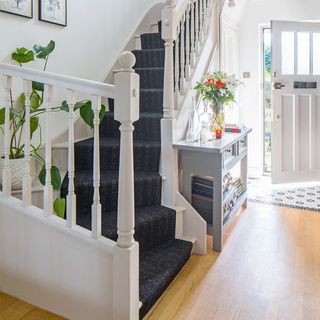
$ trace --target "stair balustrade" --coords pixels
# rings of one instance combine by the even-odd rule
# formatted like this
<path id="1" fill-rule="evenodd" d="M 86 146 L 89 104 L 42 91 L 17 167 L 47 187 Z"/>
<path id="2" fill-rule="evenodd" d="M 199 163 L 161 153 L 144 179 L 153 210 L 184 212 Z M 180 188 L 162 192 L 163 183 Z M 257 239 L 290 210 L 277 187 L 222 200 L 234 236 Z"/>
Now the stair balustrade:
<path id="1" fill-rule="evenodd" d="M 161 169 L 164 180 L 163 204 L 171 206 L 175 204 L 175 192 L 178 191 L 178 176 L 177 153 L 172 149 L 172 145 L 174 138 L 174 124 L 175 120 L 174 111 L 179 109 L 183 101 L 185 93 L 191 88 L 191 80 L 196 68 L 208 35 L 209 20 L 212 15 L 212 9 L 217 0 L 181 0 L 174 4 L 174 0 L 166 0 L 164 8 L 162 12 L 162 38 L 165 43 L 165 61 L 164 80 L 163 117 L 161 125 L 161 132 L 162 136 L 161 143 Z"/>
<path id="2" fill-rule="evenodd" d="M 0 73 L 3 77 L 3 99 L 5 108 L 4 139 L 4 146 L 3 150 L 4 166 L 2 174 L 2 192 L 0 192 L 1 201 L 8 204 L 17 206 L 17 212 L 21 212 L 21 208 L 25 209 L 25 215 L 39 213 L 39 209 L 32 206 L 32 185 L 30 160 L 32 156 L 30 136 L 30 123 L 32 84 L 36 82 L 44 85 L 44 90 L 45 156 L 45 182 L 43 195 L 44 203 L 41 218 L 44 223 L 53 224 L 59 229 L 63 225 L 62 231 L 73 238 L 76 234 L 83 242 L 83 237 L 91 244 L 102 246 L 113 255 L 114 266 L 110 278 L 114 280 L 113 293 L 113 311 L 114 319 L 137 319 L 139 311 L 139 246 L 134 240 L 135 213 L 134 194 L 133 135 L 133 124 L 139 117 L 139 75 L 134 72 L 135 56 L 130 52 L 123 52 L 119 59 L 120 69 L 115 75 L 115 84 L 107 84 L 17 66 L 8 64 L 0 63 Z M 101 236 L 100 169 L 100 137 L 99 132 L 101 100 L 114 99 L 115 106 L 114 118 L 121 123 L 120 130 L 120 160 L 118 194 L 118 238 L 116 243 L 111 240 L 105 241 Z M 82 100 L 85 95 L 91 100 L 93 116 L 93 137 L 94 141 L 93 168 L 93 192 L 91 221 L 92 227 L 89 234 L 83 232 L 76 224 L 77 211 L 75 185 L 75 133 L 74 129 L 76 97 L 81 94 Z M 53 102 L 61 98 L 61 89 L 66 93 L 68 106 L 68 193 L 66 197 L 66 219 L 64 223 L 53 218 L 54 193 L 51 179 L 52 157 L 52 122 Z M 25 123 L 23 135 L 24 139 L 24 169 L 22 199 L 13 201 L 11 183 L 12 170 L 10 166 L 10 141 L 12 130 L 10 123 L 11 106 L 13 101 L 13 90 L 20 87 L 21 80 L 23 84 L 23 91 L 25 95 Z M 53 95 L 59 87 L 59 98 Z"/>

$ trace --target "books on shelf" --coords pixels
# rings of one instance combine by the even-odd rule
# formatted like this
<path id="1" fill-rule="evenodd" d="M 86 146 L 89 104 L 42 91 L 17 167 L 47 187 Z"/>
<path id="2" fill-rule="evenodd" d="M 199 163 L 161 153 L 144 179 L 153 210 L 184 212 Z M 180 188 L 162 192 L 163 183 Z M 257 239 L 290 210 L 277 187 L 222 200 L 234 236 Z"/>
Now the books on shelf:
<path id="1" fill-rule="evenodd" d="M 230 124 L 226 124 L 225 127 L 225 132 L 232 133 L 240 133 L 244 131 L 245 130 L 245 126 L 244 125 Z"/>

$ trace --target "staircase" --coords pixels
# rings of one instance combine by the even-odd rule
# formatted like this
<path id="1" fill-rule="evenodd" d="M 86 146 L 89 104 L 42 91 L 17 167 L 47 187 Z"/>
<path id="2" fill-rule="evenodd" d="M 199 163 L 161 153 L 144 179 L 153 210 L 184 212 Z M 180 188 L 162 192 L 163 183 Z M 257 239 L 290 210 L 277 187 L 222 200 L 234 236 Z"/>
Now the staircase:
<path id="1" fill-rule="evenodd" d="M 136 57 L 135 71 L 140 75 L 140 119 L 135 123 L 134 142 L 135 208 L 135 240 L 139 242 L 140 252 L 139 292 L 141 305 L 140 318 L 144 317 L 190 258 L 193 245 L 190 241 L 179 240 L 175 238 L 176 222 L 176 211 L 161 205 L 162 178 L 159 173 L 161 142 L 160 122 L 162 118 L 163 103 L 164 59 L 165 53 L 163 40 L 160 33 L 147 33 L 141 35 L 141 50 L 132 51 Z M 117 241 L 117 216 L 120 138 L 119 123 L 114 120 L 114 113 L 113 100 L 109 100 L 110 112 L 107 113 L 100 126 L 100 162 L 101 174 L 100 195 L 102 207 L 102 235 L 113 240 Z M 75 192 L 77 196 L 77 224 L 91 230 L 91 208 L 94 190 L 92 183 L 94 140 L 92 138 L 76 143 L 75 148 Z M 68 193 L 68 178 L 66 174 L 62 185 L 61 196 L 66 197 Z"/>

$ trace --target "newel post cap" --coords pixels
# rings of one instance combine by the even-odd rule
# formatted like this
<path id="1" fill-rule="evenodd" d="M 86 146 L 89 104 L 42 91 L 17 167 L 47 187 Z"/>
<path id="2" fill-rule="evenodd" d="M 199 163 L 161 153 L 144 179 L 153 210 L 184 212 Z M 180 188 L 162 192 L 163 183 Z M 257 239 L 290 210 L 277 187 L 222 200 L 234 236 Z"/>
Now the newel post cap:
<path id="1" fill-rule="evenodd" d="M 133 72 L 133 66 L 134 66 L 136 62 L 136 58 L 134 54 L 133 53 L 129 51 L 126 51 L 122 53 L 119 58 L 119 63 L 122 71 L 126 71 Z"/>

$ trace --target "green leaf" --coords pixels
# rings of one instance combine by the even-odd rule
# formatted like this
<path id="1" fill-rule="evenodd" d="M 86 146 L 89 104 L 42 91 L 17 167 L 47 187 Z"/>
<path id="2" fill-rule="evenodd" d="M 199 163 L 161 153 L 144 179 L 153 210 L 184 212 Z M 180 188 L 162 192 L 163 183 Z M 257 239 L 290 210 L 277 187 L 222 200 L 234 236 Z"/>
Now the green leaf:
<path id="1" fill-rule="evenodd" d="M 60 108 L 62 111 L 69 112 L 69 106 L 67 102 L 67 101 L 64 100 L 61 104 Z"/>
<path id="2" fill-rule="evenodd" d="M 33 90 L 40 91 L 40 92 L 44 92 L 44 85 L 43 83 L 39 83 L 39 82 L 34 81 L 33 80 L 32 85 Z"/>
<path id="3" fill-rule="evenodd" d="M 30 139 L 32 139 L 33 133 L 38 129 L 39 125 L 39 118 L 37 117 L 33 117 L 31 118 L 30 119 Z"/>
<path id="4" fill-rule="evenodd" d="M 94 114 L 92 110 L 92 105 L 91 101 L 87 101 L 85 104 L 80 107 L 80 115 L 87 125 L 89 125 L 90 128 L 93 128 L 94 125 L 93 124 Z"/>
<path id="5" fill-rule="evenodd" d="M 83 120 L 92 128 L 94 127 L 93 123 L 94 115 L 92 108 L 92 104 L 91 101 L 86 101 L 80 108 L 80 114 Z M 106 111 L 106 106 L 102 104 L 101 107 L 101 109 L 99 113 L 99 118 L 100 122 L 101 122 L 105 115 Z"/>
<path id="6" fill-rule="evenodd" d="M 12 59 L 17 62 L 21 65 L 29 62 L 34 61 L 34 55 L 33 51 L 23 47 L 21 48 L 17 48 L 16 51 L 12 53 Z"/>
<path id="7" fill-rule="evenodd" d="M 40 95 L 35 91 L 33 91 L 33 92 L 30 99 L 31 106 L 31 110 L 36 110 L 42 105 L 42 101 Z"/>
<path id="8" fill-rule="evenodd" d="M 46 47 L 40 46 L 42 45 L 37 45 L 37 44 L 33 46 L 33 51 L 34 51 L 37 58 L 40 59 L 47 59 L 48 56 L 54 51 L 55 47 L 55 42 L 51 40 L 47 45 Z"/>
<path id="9" fill-rule="evenodd" d="M 5 108 L 1 108 L 0 111 L 0 125 L 4 125 L 5 121 Z"/>
<path id="10" fill-rule="evenodd" d="M 64 198 L 57 197 L 59 198 L 56 198 L 53 204 L 53 207 L 54 211 L 58 217 L 63 218 L 65 214 L 66 202 Z"/>
<path id="11" fill-rule="evenodd" d="M 51 169 L 51 182 L 54 190 L 59 190 L 61 185 L 61 177 L 59 169 L 56 166 L 52 166 Z M 46 175 L 46 171 L 44 166 L 43 166 L 38 176 L 39 180 L 42 185 L 45 185 Z"/>
<path id="12" fill-rule="evenodd" d="M 24 93 L 23 93 L 15 100 L 14 105 L 14 109 L 18 112 L 22 112 L 20 111 L 24 110 L 25 106 L 25 102 L 26 98 Z"/>

